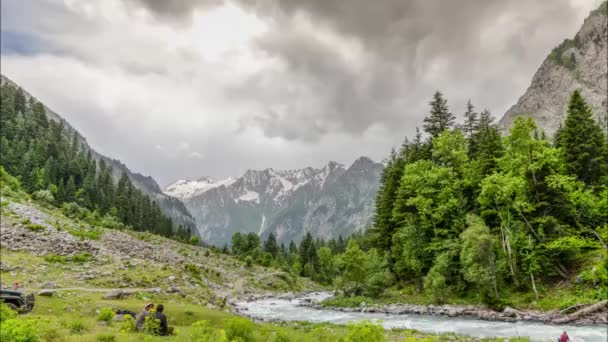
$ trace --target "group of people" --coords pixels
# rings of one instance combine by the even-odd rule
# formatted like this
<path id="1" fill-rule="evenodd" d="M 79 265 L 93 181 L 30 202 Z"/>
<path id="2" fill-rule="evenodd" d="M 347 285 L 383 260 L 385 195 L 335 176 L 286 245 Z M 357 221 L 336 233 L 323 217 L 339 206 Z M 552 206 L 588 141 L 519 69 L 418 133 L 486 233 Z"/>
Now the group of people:
<path id="1" fill-rule="evenodd" d="M 144 327 L 146 321 L 146 317 L 149 317 L 149 319 L 155 319 L 159 321 L 158 334 L 164 336 L 171 335 L 173 328 L 169 326 L 168 328 L 166 315 L 164 313 L 164 307 L 162 304 L 158 304 L 153 314 L 152 311 L 155 305 L 151 303 L 147 303 L 143 309 L 137 317 L 135 324 L 138 331 L 142 331 Z"/>

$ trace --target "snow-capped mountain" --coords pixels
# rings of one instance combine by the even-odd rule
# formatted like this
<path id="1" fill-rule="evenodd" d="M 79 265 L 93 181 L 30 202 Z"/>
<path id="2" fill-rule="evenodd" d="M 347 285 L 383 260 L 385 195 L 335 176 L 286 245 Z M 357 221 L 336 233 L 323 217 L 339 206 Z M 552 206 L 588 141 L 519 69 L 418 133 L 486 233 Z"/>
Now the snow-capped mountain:
<path id="1" fill-rule="evenodd" d="M 264 238 L 271 232 L 275 233 L 279 241 L 287 243 L 292 240 L 299 241 L 309 230 L 314 236 L 328 238 L 348 235 L 359 229 L 367 228 L 371 222 L 375 197 L 378 189 L 380 176 L 383 166 L 365 157 L 361 157 L 348 168 L 332 161 L 320 169 L 309 167 L 297 170 L 249 170 L 239 177 L 217 181 L 208 177 L 204 177 L 197 180 L 179 180 L 165 188 L 165 193 L 181 199 L 194 217 L 200 234 L 206 242 L 217 245 L 229 243 L 234 232 L 254 232 Z"/>

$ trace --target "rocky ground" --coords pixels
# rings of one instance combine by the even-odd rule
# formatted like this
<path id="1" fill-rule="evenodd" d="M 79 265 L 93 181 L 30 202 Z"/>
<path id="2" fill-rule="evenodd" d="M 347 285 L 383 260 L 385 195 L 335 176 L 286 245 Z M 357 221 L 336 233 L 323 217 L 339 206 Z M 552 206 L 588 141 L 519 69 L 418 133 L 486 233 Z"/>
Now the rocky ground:
<path id="1" fill-rule="evenodd" d="M 477 306 L 431 305 L 395 304 L 367 306 L 364 302 L 358 307 L 330 307 L 324 306 L 318 303 L 310 302 L 302 304 L 305 306 L 321 310 L 328 309 L 345 312 L 373 312 L 389 314 L 415 314 L 437 316 L 462 317 L 468 317 L 482 320 L 511 322 L 522 321 L 534 321 L 552 324 L 562 324 L 566 323 L 582 325 L 601 324 L 608 324 L 608 300 L 596 304 L 594 309 L 587 313 L 582 312 L 590 306 L 584 306 L 580 308 L 573 308 L 564 312 L 556 311 L 551 311 L 545 312 L 533 310 L 518 310 L 513 308 L 507 307 L 502 311 L 497 311 L 490 309 Z"/>
<path id="2" fill-rule="evenodd" d="M 2 217 L 0 224 L 0 244 L 2 255 L 0 270 L 3 275 L 3 282 L 8 283 L 18 279 L 21 285 L 36 291 L 45 290 L 40 294 L 49 295 L 63 288 L 94 289 L 106 289 L 110 292 L 137 292 L 152 291 L 188 295 L 220 307 L 238 297 L 246 297 L 254 294 L 293 291 L 316 287 L 305 280 L 294 277 L 284 272 L 257 266 L 247 267 L 240 260 L 214 252 L 204 247 L 188 245 L 147 233 L 102 229 L 96 238 L 88 238 L 74 235 L 74 229 L 89 231 L 100 230 L 85 223 L 67 218 L 54 208 L 46 208 L 32 202 L 19 203 L 3 198 Z M 85 255 L 91 259 L 78 262 L 70 262 L 71 258 Z"/>

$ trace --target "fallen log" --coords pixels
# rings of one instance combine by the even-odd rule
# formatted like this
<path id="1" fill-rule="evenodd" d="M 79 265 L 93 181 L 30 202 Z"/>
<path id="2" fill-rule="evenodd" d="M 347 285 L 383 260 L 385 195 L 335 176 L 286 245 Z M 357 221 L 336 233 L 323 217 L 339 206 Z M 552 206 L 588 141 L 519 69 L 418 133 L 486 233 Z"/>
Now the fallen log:
<path id="1" fill-rule="evenodd" d="M 567 323 L 571 322 L 596 312 L 601 311 L 608 309 L 608 300 L 604 300 L 597 303 L 584 308 L 577 311 L 565 317 L 555 320 L 554 323 L 560 324 Z"/>

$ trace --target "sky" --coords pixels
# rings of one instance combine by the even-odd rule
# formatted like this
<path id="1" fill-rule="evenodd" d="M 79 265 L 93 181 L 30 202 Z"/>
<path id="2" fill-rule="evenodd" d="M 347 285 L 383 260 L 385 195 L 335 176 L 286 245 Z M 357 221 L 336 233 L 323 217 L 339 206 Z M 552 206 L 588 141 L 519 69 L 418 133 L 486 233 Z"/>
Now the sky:
<path id="1" fill-rule="evenodd" d="M 153 176 L 162 185 L 185 178 L 238 176 L 247 169 L 320 167 L 332 160 L 348 165 L 362 155 L 380 161 L 407 136 L 412 136 L 428 111 L 428 103 L 436 89 L 445 94 L 452 112 L 461 118 L 469 98 L 478 109 L 488 108 L 498 119 L 524 93 L 534 74 L 551 49 L 564 39 L 573 37 L 590 11 L 599 5 L 600 0 L 464 0 L 454 1 L 432 0 L 275 0 L 173 0 L 2 0 L 1 5 L 1 71 L 75 126 L 95 150 L 122 161 L 134 171 Z"/>

